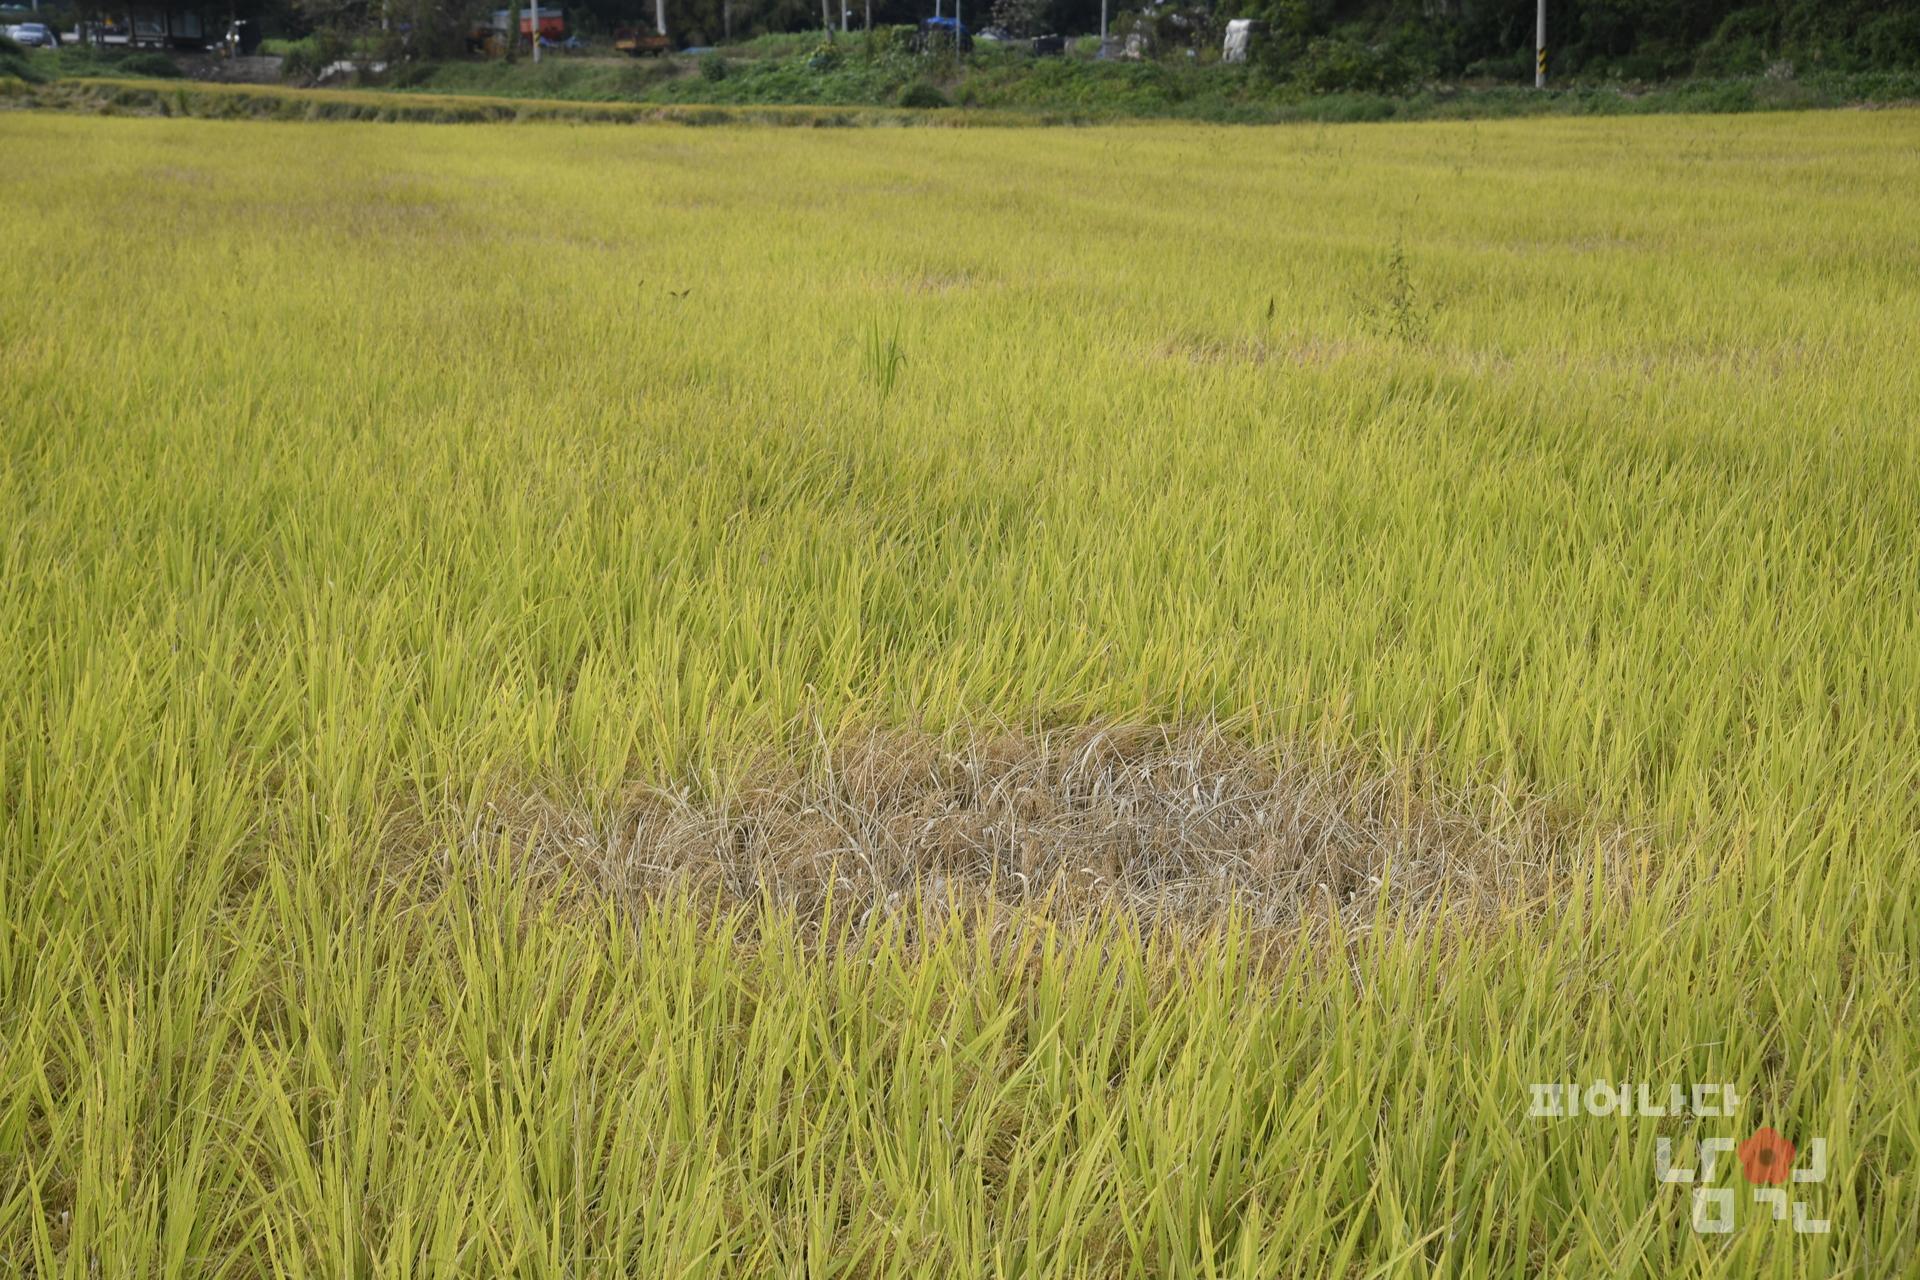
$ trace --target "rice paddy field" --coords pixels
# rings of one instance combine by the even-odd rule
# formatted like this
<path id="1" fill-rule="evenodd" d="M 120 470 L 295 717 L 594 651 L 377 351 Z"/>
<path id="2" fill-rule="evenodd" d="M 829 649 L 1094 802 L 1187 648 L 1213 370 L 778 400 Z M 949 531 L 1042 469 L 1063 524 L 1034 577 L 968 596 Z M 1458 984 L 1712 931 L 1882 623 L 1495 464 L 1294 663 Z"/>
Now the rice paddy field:
<path id="1" fill-rule="evenodd" d="M 347 124 L 0 115 L 0 1273 L 35 1277 L 1920 1276 L 1920 112 L 1353 127 L 902 130 Z"/>

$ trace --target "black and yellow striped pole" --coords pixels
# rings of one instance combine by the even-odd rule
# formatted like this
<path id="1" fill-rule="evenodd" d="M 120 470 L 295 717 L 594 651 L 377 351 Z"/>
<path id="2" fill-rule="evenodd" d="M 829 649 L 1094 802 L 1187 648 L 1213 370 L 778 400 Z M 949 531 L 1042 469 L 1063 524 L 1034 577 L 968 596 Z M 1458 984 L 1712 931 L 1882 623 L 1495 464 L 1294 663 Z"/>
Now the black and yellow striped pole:
<path id="1" fill-rule="evenodd" d="M 1542 88 L 1546 86 L 1548 61 L 1546 20 L 1547 0 L 1537 0 L 1536 47 L 1536 69 L 1535 88 Z"/>

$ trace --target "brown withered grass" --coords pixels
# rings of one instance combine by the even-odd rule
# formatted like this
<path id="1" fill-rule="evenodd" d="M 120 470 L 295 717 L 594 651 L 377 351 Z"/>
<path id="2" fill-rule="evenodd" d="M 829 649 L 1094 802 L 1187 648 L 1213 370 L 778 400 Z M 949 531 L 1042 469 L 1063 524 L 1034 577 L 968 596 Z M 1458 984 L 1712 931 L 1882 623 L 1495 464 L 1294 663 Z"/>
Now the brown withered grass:
<path id="1" fill-rule="evenodd" d="M 1013 908 L 1067 923 L 1121 910 L 1143 923 L 1205 927 L 1235 912 L 1250 927 L 1271 930 L 1338 921 L 1348 933 L 1387 917 L 1399 924 L 1490 921 L 1549 902 L 1556 886 L 1593 872 L 1624 877 L 1650 834 L 1502 788 L 1446 789 L 1423 767 L 1283 743 L 1249 741 L 1229 725 L 1208 721 L 1179 726 L 1109 723 L 1045 730 L 979 726 L 940 736 L 923 730 L 866 728 L 796 757 L 769 756 L 711 793 L 639 782 L 600 804 L 557 785 L 509 784 L 463 828 L 471 849 L 506 846 L 529 882 L 565 899 L 633 902 L 685 895 L 727 906 L 776 907 L 805 921 L 927 920 L 962 908 Z M 396 870 L 415 864 L 447 823 L 395 825 Z"/>

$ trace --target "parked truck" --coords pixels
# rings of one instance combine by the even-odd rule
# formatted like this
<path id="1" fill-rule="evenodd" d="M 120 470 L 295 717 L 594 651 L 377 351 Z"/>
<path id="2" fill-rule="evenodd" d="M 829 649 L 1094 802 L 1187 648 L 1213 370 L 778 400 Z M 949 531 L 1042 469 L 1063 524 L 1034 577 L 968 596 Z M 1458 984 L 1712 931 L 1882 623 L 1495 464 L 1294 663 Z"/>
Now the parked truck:
<path id="1" fill-rule="evenodd" d="M 614 48 L 631 57 L 662 56 L 672 51 L 672 41 L 667 35 L 643 28 L 624 27 L 614 30 Z"/>

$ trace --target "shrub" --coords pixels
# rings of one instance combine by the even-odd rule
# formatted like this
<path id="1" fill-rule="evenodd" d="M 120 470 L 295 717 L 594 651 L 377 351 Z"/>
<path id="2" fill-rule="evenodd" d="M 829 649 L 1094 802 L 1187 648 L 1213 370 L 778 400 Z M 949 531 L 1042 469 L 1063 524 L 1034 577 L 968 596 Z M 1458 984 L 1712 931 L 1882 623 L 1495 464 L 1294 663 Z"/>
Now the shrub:
<path id="1" fill-rule="evenodd" d="M 334 31 L 322 29 L 288 46 L 281 68 L 282 79 L 294 80 L 315 78 L 327 67 L 347 56 L 351 48 L 345 37 Z"/>
<path id="2" fill-rule="evenodd" d="M 1695 61 L 1695 71 L 1710 75 L 1743 75 L 1760 73 L 1767 65 L 1775 40 L 1775 25 L 1771 14 L 1757 10 L 1736 10 L 1724 19 L 1713 35 L 1700 48 Z"/>
<path id="3" fill-rule="evenodd" d="M 874 27 L 867 36 L 864 47 L 865 56 L 871 60 L 881 60 L 911 51 L 916 28 L 912 26 L 883 25 Z"/>
<path id="4" fill-rule="evenodd" d="M 183 74 L 178 64 L 169 56 L 163 53 L 149 51 L 129 54 L 117 63 L 115 69 L 119 74 L 140 78 L 178 78 Z"/>
<path id="5" fill-rule="evenodd" d="M 923 109 L 942 108 L 950 105 L 948 98 L 936 85 L 923 80 L 916 80 L 903 87 L 897 99 L 901 107 Z"/>
<path id="6" fill-rule="evenodd" d="M 614 76 L 615 92 L 623 96 L 635 97 L 644 93 L 660 78 L 655 60 L 635 61 L 618 68 Z"/>
<path id="7" fill-rule="evenodd" d="M 1488 79 L 1505 82 L 1530 82 L 1535 72 L 1534 57 L 1530 51 L 1513 54 L 1483 58 L 1468 64 L 1462 74 L 1469 79 Z"/>
<path id="8" fill-rule="evenodd" d="M 838 67 L 842 59 L 841 51 L 835 43 L 829 39 L 819 44 L 810 54 L 807 60 L 807 67 L 814 72 L 828 72 Z"/>
<path id="9" fill-rule="evenodd" d="M 725 80 L 729 73 L 729 64 L 724 56 L 716 51 L 703 55 L 699 63 L 700 74 L 705 81 L 718 82 Z"/>
<path id="10" fill-rule="evenodd" d="M 1412 60 L 1392 50 L 1346 37 L 1329 37 L 1311 40 L 1295 72 L 1303 86 L 1317 93 L 1358 92 L 1394 93 L 1408 88 L 1418 76 L 1419 69 Z"/>
<path id="11" fill-rule="evenodd" d="M 1869 66 L 1877 68 L 1908 68 L 1920 66 L 1920 13 L 1887 13 L 1860 28 L 1856 43 L 1863 49 Z"/>
<path id="12" fill-rule="evenodd" d="M 1631 52 L 1609 62 L 1609 72 L 1617 78 L 1631 81 L 1654 82 L 1683 77 L 1692 65 L 1692 52 L 1683 44 L 1669 39 L 1642 39 Z"/>
<path id="13" fill-rule="evenodd" d="M 282 57 L 280 73 L 284 80 L 305 80 L 317 75 L 321 66 L 311 45 L 306 42 L 292 42 Z"/>
<path id="14" fill-rule="evenodd" d="M 400 63 L 393 71 L 390 77 L 390 85 L 399 88 L 415 88 L 425 84 L 431 79 L 437 69 L 437 64 L 427 60 L 417 60 Z"/>
<path id="15" fill-rule="evenodd" d="M 16 42 L 0 33 L 0 79 L 14 78 L 30 83 L 42 83 L 49 78 L 33 61 L 25 49 Z"/>

